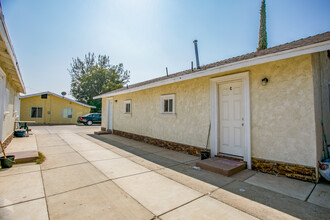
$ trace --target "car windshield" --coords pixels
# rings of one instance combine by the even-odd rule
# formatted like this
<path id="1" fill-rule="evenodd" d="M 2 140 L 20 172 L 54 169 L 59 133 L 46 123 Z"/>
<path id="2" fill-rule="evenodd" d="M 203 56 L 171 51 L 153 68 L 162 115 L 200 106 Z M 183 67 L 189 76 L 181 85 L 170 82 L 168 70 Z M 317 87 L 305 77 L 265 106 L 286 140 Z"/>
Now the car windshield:
<path id="1" fill-rule="evenodd" d="M 92 114 L 87 114 L 82 117 L 85 117 L 92 116 Z"/>

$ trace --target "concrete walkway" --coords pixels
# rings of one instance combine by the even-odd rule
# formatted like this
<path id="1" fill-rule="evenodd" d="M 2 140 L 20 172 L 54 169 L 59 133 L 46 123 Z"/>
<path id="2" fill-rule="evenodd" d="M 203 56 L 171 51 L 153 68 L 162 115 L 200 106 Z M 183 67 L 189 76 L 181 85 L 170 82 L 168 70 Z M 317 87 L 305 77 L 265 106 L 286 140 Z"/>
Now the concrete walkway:
<path id="1" fill-rule="evenodd" d="M 38 158 L 38 149 L 35 136 L 31 135 L 32 136 L 26 137 L 14 138 L 10 143 L 5 150 L 5 152 L 7 156 L 11 155 L 15 156 L 15 162 L 20 163 L 25 162 L 29 162 L 33 161 Z M 0 156 L 4 156 L 1 150 Z"/>
<path id="2" fill-rule="evenodd" d="M 16 165 L 9 169 L 0 171 L 0 219 L 257 219 L 329 219 L 330 187 L 328 183 L 315 184 L 264 174 L 246 170 L 231 177 L 227 177 L 202 170 L 198 170 L 191 168 L 199 158 L 150 145 L 113 135 L 94 136 L 92 131 L 101 129 L 99 127 L 75 126 L 37 126 L 32 127 L 39 151 L 43 152 L 47 158 L 43 164 L 39 165 L 31 163 L 22 165 Z"/>

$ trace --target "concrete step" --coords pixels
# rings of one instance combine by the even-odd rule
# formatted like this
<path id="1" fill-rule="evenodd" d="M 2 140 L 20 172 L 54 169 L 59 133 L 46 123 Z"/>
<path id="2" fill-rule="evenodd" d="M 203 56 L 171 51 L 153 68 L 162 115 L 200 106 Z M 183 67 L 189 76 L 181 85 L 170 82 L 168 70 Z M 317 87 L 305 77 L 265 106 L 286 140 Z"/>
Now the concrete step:
<path id="1" fill-rule="evenodd" d="M 112 134 L 112 131 L 110 130 L 106 131 L 95 131 L 94 134 L 97 135 L 101 135 Z"/>
<path id="2" fill-rule="evenodd" d="M 16 156 L 15 157 L 15 163 L 21 163 L 34 162 L 38 157 L 38 152 L 36 151 L 21 151 L 19 152 L 11 152 L 7 154 L 7 156 L 12 155 Z"/>
<path id="3" fill-rule="evenodd" d="M 206 170 L 226 176 L 230 176 L 243 170 L 246 168 L 246 162 L 229 159 L 220 157 L 213 157 L 215 158 L 211 158 L 197 162 L 196 165 L 197 166 L 205 170 Z"/>

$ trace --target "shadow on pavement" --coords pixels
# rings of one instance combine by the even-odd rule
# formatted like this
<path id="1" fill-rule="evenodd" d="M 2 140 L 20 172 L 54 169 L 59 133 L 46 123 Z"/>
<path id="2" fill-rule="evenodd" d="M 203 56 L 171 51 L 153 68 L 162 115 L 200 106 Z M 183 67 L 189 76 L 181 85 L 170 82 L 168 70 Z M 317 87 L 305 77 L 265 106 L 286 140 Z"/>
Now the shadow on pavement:
<path id="1" fill-rule="evenodd" d="M 147 152 L 142 150 L 102 136 L 98 135 L 89 134 L 89 136 L 114 146 L 125 151 L 167 168 L 171 169 L 178 172 L 202 181 L 213 185 L 235 194 L 267 206 L 301 219 L 329 219 L 330 213 L 329 209 L 300 200 L 256 186 L 250 184 L 240 180 L 203 170 L 197 170 L 192 168 L 194 165 L 193 161 L 187 163 L 180 162 L 163 157 L 153 153 Z"/>

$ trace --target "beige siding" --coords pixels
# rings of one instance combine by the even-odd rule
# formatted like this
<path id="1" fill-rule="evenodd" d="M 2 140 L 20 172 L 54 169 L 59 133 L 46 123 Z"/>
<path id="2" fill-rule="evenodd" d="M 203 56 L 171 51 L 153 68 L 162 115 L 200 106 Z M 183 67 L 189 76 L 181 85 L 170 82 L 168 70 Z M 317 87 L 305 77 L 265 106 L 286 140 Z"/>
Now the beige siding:
<path id="1" fill-rule="evenodd" d="M 247 71 L 249 71 L 250 81 L 251 127 L 252 157 L 260 158 L 307 165 L 315 167 L 316 159 L 315 121 L 313 95 L 313 80 L 311 54 L 250 67 L 237 70 L 194 79 L 121 95 L 114 96 L 114 129 L 152 137 L 201 147 L 205 147 L 210 117 L 210 78 Z M 176 94 L 176 116 L 160 114 L 160 96 L 166 94 Z M 132 100 L 132 115 L 123 114 L 123 102 L 128 99 Z M 265 86 L 260 85 L 263 77 L 268 77 L 269 83 Z M 107 114 L 103 114 L 102 126 L 106 127 Z M 103 112 L 107 108 L 103 98 Z"/>
<path id="2" fill-rule="evenodd" d="M 106 124 L 107 120 L 107 116 L 108 118 L 107 113 L 107 111 L 106 98 L 102 98 L 102 107 L 101 111 L 102 115 L 101 127 L 102 127 L 106 128 L 107 126 Z"/>
<path id="3" fill-rule="evenodd" d="M 15 99 L 17 99 L 19 95 L 16 90 L 7 78 L 6 83 L 6 87 L 4 90 L 4 100 L 0 100 L 4 102 L 3 126 L 2 137 L 2 141 L 4 141 L 13 133 L 14 129 L 14 125 L 16 118 L 18 118 L 17 106 L 14 106 L 20 103 L 15 103 Z"/>
<path id="4" fill-rule="evenodd" d="M 34 96 L 25 98 L 21 98 L 20 117 L 22 121 L 34 121 L 38 124 L 77 124 L 77 118 L 91 112 L 90 111 L 90 108 L 53 95 L 48 94 L 47 99 L 41 99 L 41 95 Z M 31 107 L 43 107 L 43 118 L 31 118 Z M 63 108 L 72 108 L 72 112 L 73 114 L 72 118 L 63 118 Z"/>

